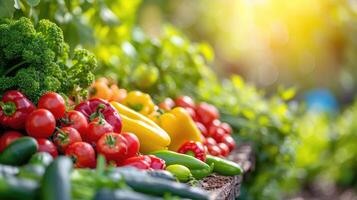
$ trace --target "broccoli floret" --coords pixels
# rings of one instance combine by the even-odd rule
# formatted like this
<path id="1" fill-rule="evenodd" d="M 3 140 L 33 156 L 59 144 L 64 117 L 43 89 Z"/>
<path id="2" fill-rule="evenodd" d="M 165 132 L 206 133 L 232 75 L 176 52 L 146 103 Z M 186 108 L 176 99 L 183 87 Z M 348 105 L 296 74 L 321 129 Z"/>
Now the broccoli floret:
<path id="1" fill-rule="evenodd" d="M 0 21 L 0 94 L 10 89 L 18 89 L 27 95 L 32 101 L 37 102 L 38 98 L 44 93 L 48 91 L 53 91 L 71 95 L 82 95 L 86 94 L 86 88 L 94 81 L 94 76 L 91 71 L 95 69 L 97 65 L 94 55 L 83 49 L 75 50 L 72 59 L 68 59 L 69 47 L 64 41 L 62 30 L 55 24 L 47 20 L 41 20 L 36 27 L 26 18 L 21 18 L 18 20 L 10 20 L 8 19 Z"/>

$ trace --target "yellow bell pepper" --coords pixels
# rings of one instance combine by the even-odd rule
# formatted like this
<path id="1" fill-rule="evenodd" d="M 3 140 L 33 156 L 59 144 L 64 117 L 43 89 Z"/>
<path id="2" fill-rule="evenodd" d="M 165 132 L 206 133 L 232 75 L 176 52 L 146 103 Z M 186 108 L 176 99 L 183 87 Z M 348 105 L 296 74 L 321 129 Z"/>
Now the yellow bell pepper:
<path id="1" fill-rule="evenodd" d="M 149 94 L 143 93 L 139 91 L 132 91 L 128 93 L 127 96 L 124 101 L 124 105 L 125 105 L 138 112 L 146 116 L 147 116 L 155 110 L 155 105 L 152 100 Z"/>
<path id="2" fill-rule="evenodd" d="M 167 149 L 171 141 L 170 137 L 166 131 L 164 130 L 154 122 L 148 118 L 133 110 L 117 102 L 113 101 L 112 100 L 111 104 L 115 107 L 122 119 L 122 132 L 130 132 L 136 135 L 140 142 L 140 152 L 144 153 L 148 153 L 157 150 Z"/>
<path id="3" fill-rule="evenodd" d="M 176 107 L 170 111 L 161 115 L 159 118 L 159 123 L 162 128 L 170 135 L 171 140 L 171 144 L 169 145 L 169 149 L 175 151 L 176 151 L 180 148 L 183 143 L 190 140 L 202 142 L 201 134 L 191 117 L 184 108 L 178 107 Z"/>

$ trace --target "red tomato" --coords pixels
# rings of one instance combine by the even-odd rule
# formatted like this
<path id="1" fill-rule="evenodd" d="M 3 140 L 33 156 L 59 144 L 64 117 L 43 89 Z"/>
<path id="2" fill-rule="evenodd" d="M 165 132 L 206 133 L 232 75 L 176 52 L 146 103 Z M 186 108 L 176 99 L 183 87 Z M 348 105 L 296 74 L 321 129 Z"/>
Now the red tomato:
<path id="1" fill-rule="evenodd" d="M 119 165 L 122 166 L 130 166 L 135 167 L 139 169 L 150 169 L 151 163 L 151 159 L 147 156 L 146 156 L 140 155 L 142 156 L 137 156 L 131 157 L 127 159 Z"/>
<path id="2" fill-rule="evenodd" d="M 65 153 L 65 155 L 70 157 L 72 158 L 74 162 L 74 166 L 78 168 L 87 168 L 85 167 L 93 168 L 97 165 L 96 164 L 95 152 L 93 148 L 89 143 L 83 142 L 77 142 L 70 145 L 69 146 L 66 150 Z"/>
<path id="3" fill-rule="evenodd" d="M 97 142 L 96 148 L 97 152 L 105 156 L 106 160 L 109 161 L 113 160 L 115 161 L 119 161 L 123 159 L 126 155 L 128 151 L 128 147 L 127 140 L 121 135 L 117 133 L 111 132 L 102 135 Z"/>
<path id="4" fill-rule="evenodd" d="M 82 137 L 82 139 L 85 134 L 88 126 L 88 123 L 86 118 L 81 112 L 74 110 L 72 110 L 66 113 L 65 114 L 64 118 L 61 119 L 61 126 L 64 127 L 70 127 L 75 128 L 81 135 Z"/>
<path id="5" fill-rule="evenodd" d="M 229 155 L 230 151 L 228 146 L 224 143 L 218 143 L 218 145 L 217 145 L 220 149 L 221 150 L 221 154 L 223 157 L 227 157 Z"/>
<path id="6" fill-rule="evenodd" d="M 150 168 L 154 169 L 155 170 L 161 169 L 165 169 L 166 165 L 164 160 L 153 155 L 152 155 L 147 156 L 151 159 L 151 163 Z"/>
<path id="7" fill-rule="evenodd" d="M 232 133 L 232 129 L 230 125 L 227 123 L 224 122 L 220 124 L 220 126 L 223 130 L 224 128 L 225 133 L 227 134 L 231 134 Z"/>
<path id="8" fill-rule="evenodd" d="M 170 98 L 166 98 L 164 101 L 159 104 L 159 108 L 165 110 L 170 110 L 175 106 L 175 102 Z"/>
<path id="9" fill-rule="evenodd" d="M 196 107 L 196 113 L 199 121 L 203 123 L 206 127 L 214 121 L 212 120 L 218 119 L 219 117 L 219 113 L 216 107 L 210 104 L 204 102 L 199 104 Z"/>
<path id="10" fill-rule="evenodd" d="M 217 156 L 221 156 L 221 150 L 218 146 L 214 145 L 209 145 L 211 146 L 207 146 L 208 151 L 210 155 Z"/>
<path id="11" fill-rule="evenodd" d="M 46 152 L 52 155 L 53 158 L 54 156 L 54 158 L 58 156 L 58 152 L 56 147 L 50 140 L 43 138 L 36 138 L 39 148 L 38 147 L 38 152 Z"/>
<path id="12" fill-rule="evenodd" d="M 48 92 L 43 95 L 40 98 L 38 102 L 38 108 L 43 108 L 49 110 L 54 116 L 56 120 L 57 120 L 63 117 L 65 113 L 66 107 L 65 102 L 62 96 L 57 93 L 53 92 Z"/>
<path id="13" fill-rule="evenodd" d="M 188 96 L 180 96 L 176 98 L 175 101 L 176 106 L 186 108 L 190 108 L 195 109 L 195 104 L 192 98 Z"/>
<path id="14" fill-rule="evenodd" d="M 189 107 L 186 107 L 185 109 L 189 114 L 194 121 L 197 121 L 197 117 L 196 113 L 194 109 Z"/>
<path id="15" fill-rule="evenodd" d="M 212 146 L 217 145 L 217 144 L 216 140 L 211 137 L 207 137 L 205 140 L 205 143 L 204 144 L 208 146 Z"/>
<path id="16" fill-rule="evenodd" d="M 0 152 L 1 152 L 10 144 L 17 139 L 23 136 L 22 134 L 16 131 L 6 131 L 0 138 Z"/>
<path id="17" fill-rule="evenodd" d="M 198 129 L 200 130 L 201 134 L 205 136 L 206 138 L 208 136 L 208 132 L 206 127 L 201 123 L 199 122 L 195 122 Z"/>
<path id="18" fill-rule="evenodd" d="M 26 125 L 25 123 L 26 131 L 30 137 L 31 136 L 35 138 L 46 138 L 50 136 L 54 132 L 56 124 L 56 120 L 51 112 L 45 109 L 38 109 L 29 114 L 29 115 L 26 120 Z"/>
<path id="19" fill-rule="evenodd" d="M 121 133 L 121 134 L 127 141 L 128 150 L 127 155 L 126 157 L 128 158 L 136 155 L 139 151 L 140 147 L 140 143 L 138 138 L 135 134 L 131 133 L 123 132 L 125 133 Z"/>
<path id="20" fill-rule="evenodd" d="M 225 132 L 223 128 L 215 126 L 212 125 L 209 129 L 209 136 L 210 136 L 216 140 L 217 142 L 221 142 L 222 137 L 225 135 Z"/>
<path id="21" fill-rule="evenodd" d="M 222 137 L 221 142 L 226 144 L 229 148 L 230 152 L 231 151 L 235 148 L 236 144 L 234 139 L 233 139 L 231 135 L 225 134 L 227 135 L 225 135 Z"/>
<path id="22" fill-rule="evenodd" d="M 113 127 L 104 119 L 97 118 L 88 124 L 88 127 L 84 138 L 83 139 L 88 142 L 92 143 L 96 143 L 102 135 L 106 133 L 113 132 Z"/>
<path id="23" fill-rule="evenodd" d="M 60 151 L 64 152 L 70 144 L 72 144 L 76 142 L 81 142 L 82 140 L 82 139 L 78 131 L 75 129 L 71 127 L 64 127 L 56 131 L 53 137 L 53 140 L 56 145 Z"/>

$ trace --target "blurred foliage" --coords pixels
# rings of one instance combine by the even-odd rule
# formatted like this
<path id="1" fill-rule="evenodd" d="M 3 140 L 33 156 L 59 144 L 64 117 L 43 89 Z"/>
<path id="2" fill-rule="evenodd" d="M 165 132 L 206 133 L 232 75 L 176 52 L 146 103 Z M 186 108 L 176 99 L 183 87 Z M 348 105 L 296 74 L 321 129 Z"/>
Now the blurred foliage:
<path id="1" fill-rule="evenodd" d="M 301 91 L 315 87 L 329 88 L 343 100 L 347 101 L 352 99 L 353 94 L 357 91 L 357 85 L 355 77 L 357 76 L 357 57 L 355 53 L 357 49 L 357 1 L 353 0 L 266 0 L 208 0 L 204 1 L 176 0 L 167 1 L 163 0 L 146 0 L 142 6 L 139 19 L 143 27 L 152 34 L 156 34 L 156 29 L 160 29 L 160 24 L 170 21 L 196 41 L 209 41 L 213 46 L 217 55 L 216 63 L 218 72 L 223 76 L 228 76 L 232 73 L 239 73 L 247 80 L 265 88 L 274 89 L 278 84 L 291 85 L 297 85 Z M 328 80 L 324 77 L 334 77 Z"/>

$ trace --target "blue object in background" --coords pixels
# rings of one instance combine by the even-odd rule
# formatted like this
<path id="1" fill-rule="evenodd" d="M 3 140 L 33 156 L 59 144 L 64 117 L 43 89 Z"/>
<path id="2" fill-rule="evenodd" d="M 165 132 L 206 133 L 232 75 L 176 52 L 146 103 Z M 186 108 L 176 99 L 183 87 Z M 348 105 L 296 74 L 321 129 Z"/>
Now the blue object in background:
<path id="1" fill-rule="evenodd" d="M 330 114 L 334 114 L 338 111 L 339 107 L 338 103 L 335 97 L 329 90 L 325 89 L 315 89 L 309 91 L 305 93 L 304 97 L 307 107 L 308 110 L 314 112 L 325 112 Z"/>

